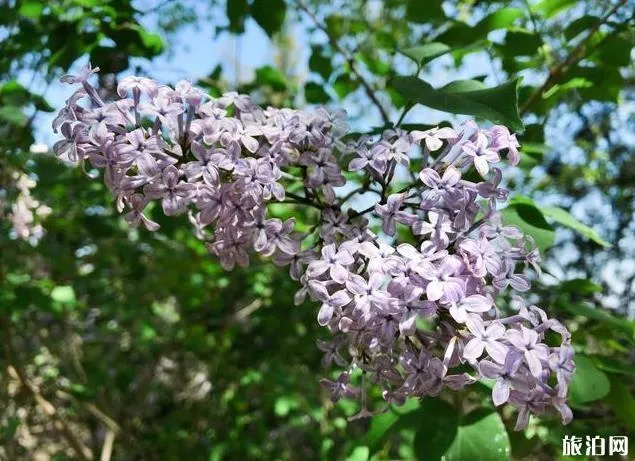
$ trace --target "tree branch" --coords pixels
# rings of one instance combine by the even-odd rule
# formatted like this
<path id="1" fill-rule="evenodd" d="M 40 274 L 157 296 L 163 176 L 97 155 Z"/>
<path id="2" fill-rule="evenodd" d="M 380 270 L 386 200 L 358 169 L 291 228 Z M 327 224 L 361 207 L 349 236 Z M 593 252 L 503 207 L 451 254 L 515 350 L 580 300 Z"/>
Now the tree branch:
<path id="1" fill-rule="evenodd" d="M 569 53 L 567 57 L 554 67 L 551 68 L 547 77 L 543 84 L 534 91 L 520 108 L 520 115 L 526 113 L 531 106 L 562 77 L 567 70 L 585 57 L 585 50 L 588 43 L 597 30 L 608 21 L 608 20 L 620 7 L 626 3 L 626 0 L 620 0 L 615 6 L 608 11 L 606 15 L 596 22 L 584 39 Z"/>
<path id="2" fill-rule="evenodd" d="M 53 404 L 46 399 L 40 392 L 38 388 L 30 382 L 24 371 L 18 363 L 16 351 L 13 346 L 12 328 L 8 319 L 4 318 L 1 320 L 5 327 L 6 337 L 4 341 L 5 347 L 5 354 L 8 365 L 14 371 L 20 382 L 31 395 L 37 404 L 46 415 L 55 423 L 54 426 L 59 430 L 61 435 L 69 444 L 75 452 L 79 460 L 86 461 L 91 461 L 93 457 L 92 453 L 75 434 L 68 423 L 59 413 Z"/>
<path id="3" fill-rule="evenodd" d="M 357 78 L 368 96 L 379 111 L 382 119 L 385 125 L 390 124 L 390 119 L 387 112 L 377 97 L 372 87 L 359 71 L 357 68 L 357 64 L 353 56 L 338 43 L 329 33 L 327 28 L 322 24 L 314 13 L 300 0 L 296 0 L 296 3 L 300 9 L 306 13 L 312 20 L 316 27 L 325 33 L 332 47 L 344 57 L 353 73 Z"/>

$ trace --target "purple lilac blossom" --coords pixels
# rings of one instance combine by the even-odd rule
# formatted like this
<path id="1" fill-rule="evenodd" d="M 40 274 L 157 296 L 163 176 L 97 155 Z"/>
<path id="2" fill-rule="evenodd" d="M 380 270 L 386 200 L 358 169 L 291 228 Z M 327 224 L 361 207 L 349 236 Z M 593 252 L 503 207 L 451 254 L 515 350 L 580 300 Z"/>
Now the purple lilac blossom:
<path id="1" fill-rule="evenodd" d="M 492 395 L 495 406 L 508 402 L 519 410 L 516 429 L 524 429 L 530 416 L 554 407 L 566 424 L 573 417 L 566 403 L 567 388 L 575 369 L 569 331 L 536 306 L 527 307 L 515 293 L 531 290 L 528 267 L 539 271 L 539 254 L 532 240 L 513 226 L 504 226 L 497 210 L 507 199 L 508 191 L 501 187 L 503 171 L 496 166 L 504 157 L 512 165 L 519 163 L 519 143 L 504 125 L 482 130 L 471 120 L 456 128 L 435 128 L 424 131 L 387 130 L 376 138 L 366 136 L 347 142 L 343 113 L 258 107 L 248 96 L 230 93 L 214 99 L 184 80 L 172 88 L 143 77 L 127 77 L 117 86 L 119 99 L 106 103 L 88 81 L 97 70 L 88 66 L 77 76 L 65 76 L 63 81 L 80 86 L 57 116 L 52 127 L 64 137 L 53 148 L 63 161 L 104 169 L 104 179 L 129 223 L 155 232 L 160 226 L 144 214 L 147 206 L 155 200 L 166 215 L 187 214 L 195 232 L 226 269 L 249 264 L 250 252 L 272 257 L 276 265 L 289 266 L 290 276 L 302 285 L 294 300 L 302 303 L 308 296 L 321 304 L 316 320 L 333 334 L 332 341 L 319 341 L 318 346 L 325 354 L 323 363 L 344 368 L 337 379 L 320 382 L 333 399 L 362 397 L 362 415 L 372 414 L 365 408 L 367 385 L 379 386 L 387 403 L 403 404 L 407 398 L 439 394 L 445 388 L 459 390 L 481 379 L 495 379 Z M 365 212 L 345 208 L 335 189 L 346 183 L 341 165 L 347 164 L 350 172 L 382 192 L 376 203 Z M 305 236 L 294 231 L 295 219 L 283 221 L 269 215 L 269 203 L 287 202 L 319 208 L 319 220 Z M 398 191 L 390 187 L 396 166 L 409 164 L 413 148 L 423 150 L 423 162 L 417 181 Z M 366 212 L 381 220 L 384 234 L 398 237 L 390 242 L 370 230 Z M 544 344 L 549 329 L 562 338 L 558 347 Z M 370 377 L 359 386 L 351 383 L 358 368 Z M 477 183 L 463 178 L 472 167 L 482 177 Z M 516 311 L 507 315 L 504 300 L 511 294 Z M 408 232 L 411 244 L 398 240 Z"/>

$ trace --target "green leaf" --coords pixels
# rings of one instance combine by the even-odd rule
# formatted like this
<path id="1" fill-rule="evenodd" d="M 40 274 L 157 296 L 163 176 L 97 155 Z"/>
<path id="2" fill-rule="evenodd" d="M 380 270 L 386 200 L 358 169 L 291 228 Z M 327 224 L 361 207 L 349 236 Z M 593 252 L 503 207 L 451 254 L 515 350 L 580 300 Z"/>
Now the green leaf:
<path id="1" fill-rule="evenodd" d="M 251 14 L 256 23 L 271 37 L 281 30 L 286 18 L 286 4 L 284 0 L 255 0 L 251 6 Z"/>
<path id="2" fill-rule="evenodd" d="M 277 398 L 274 404 L 274 413 L 278 416 L 282 417 L 287 416 L 292 409 L 297 408 L 299 404 L 297 400 L 290 396 L 282 396 Z"/>
<path id="3" fill-rule="evenodd" d="M 323 86 L 315 82 L 307 82 L 304 88 L 304 92 L 306 101 L 312 104 L 323 104 L 329 101 L 329 96 L 324 89 Z"/>
<path id="4" fill-rule="evenodd" d="M 611 66 L 623 67 L 628 66 L 631 61 L 631 51 L 633 47 L 632 41 L 617 35 L 607 37 L 603 40 L 594 56 L 597 56 L 598 60 Z"/>
<path id="5" fill-rule="evenodd" d="M 430 61 L 451 51 L 449 46 L 439 42 L 431 42 L 422 45 L 409 48 L 400 52 L 402 54 L 411 59 L 419 66 L 421 66 Z"/>
<path id="6" fill-rule="evenodd" d="M 249 13 L 249 5 L 247 0 L 228 0 L 226 4 L 226 14 L 229 21 L 228 29 L 231 33 L 240 34 L 245 31 L 244 23 Z"/>
<path id="7" fill-rule="evenodd" d="M 76 301 L 75 293 L 72 286 L 56 286 L 51 292 L 51 299 L 57 302 L 65 304 L 74 304 Z"/>
<path id="8" fill-rule="evenodd" d="M 141 27 L 139 27 L 138 30 L 139 36 L 145 50 L 144 57 L 152 57 L 160 54 L 164 49 L 164 43 L 160 35 L 153 33 L 149 32 Z"/>
<path id="9" fill-rule="evenodd" d="M 21 16 L 31 19 L 37 20 L 41 15 L 46 3 L 39 0 L 23 0 L 20 5 L 18 12 Z"/>
<path id="10" fill-rule="evenodd" d="M 340 74 L 336 79 L 333 84 L 334 89 L 340 99 L 343 99 L 351 93 L 356 90 L 358 86 L 357 82 L 352 80 L 348 74 Z"/>
<path id="11" fill-rule="evenodd" d="M 635 323 L 626 319 L 615 316 L 601 308 L 595 308 L 583 303 L 573 303 L 565 301 L 561 301 L 556 304 L 559 308 L 566 310 L 574 315 L 576 315 L 603 323 L 607 324 L 616 330 L 620 331 L 627 335 L 631 340 L 635 339 Z"/>
<path id="12" fill-rule="evenodd" d="M 480 38 L 485 38 L 490 31 L 506 28 L 512 25 L 516 19 L 522 18 L 524 15 L 524 11 L 517 8 L 505 7 L 507 8 L 501 8 L 485 17 L 474 26 L 473 30 L 475 35 Z"/>
<path id="13" fill-rule="evenodd" d="M 570 402 L 574 405 L 580 406 L 586 403 L 604 398 L 610 392 L 610 382 L 606 374 L 598 369 L 590 358 L 582 355 L 575 355 L 576 369 L 570 384 L 569 390 Z"/>
<path id="14" fill-rule="evenodd" d="M 410 399 L 401 407 L 392 409 L 386 412 L 373 417 L 370 423 L 370 427 L 365 435 L 363 443 L 371 448 L 371 452 L 375 452 L 379 447 L 381 443 L 387 436 L 391 432 L 395 429 L 400 426 L 401 418 L 405 419 L 406 415 L 413 414 L 420 406 L 419 400 L 414 399 Z"/>
<path id="15" fill-rule="evenodd" d="M 435 19 L 443 19 L 445 16 L 442 6 L 442 0 L 427 0 L 423 1 L 419 0 L 407 0 L 406 7 L 406 18 L 410 21 L 418 23 L 427 23 Z"/>
<path id="16" fill-rule="evenodd" d="M 569 41 L 578 36 L 579 34 L 588 30 L 595 25 L 602 19 L 597 16 L 586 15 L 573 21 L 568 25 L 564 31 L 565 40 Z"/>
<path id="17" fill-rule="evenodd" d="M 428 83 L 415 77 L 397 77 L 393 82 L 393 87 L 403 96 L 411 102 L 422 104 L 429 107 L 451 113 L 471 115 L 489 120 L 495 123 L 505 124 L 515 131 L 522 131 L 523 125 L 518 113 L 517 100 L 517 87 L 518 79 L 493 88 L 474 90 L 474 84 L 454 84 L 448 89 L 435 89 Z"/>
<path id="18" fill-rule="evenodd" d="M 594 293 L 598 293 L 602 291 L 602 287 L 599 285 L 591 281 L 591 280 L 579 278 L 580 279 L 573 279 L 565 281 L 559 284 L 559 288 L 562 292 L 566 292 L 577 295 L 589 295 Z"/>
<path id="19" fill-rule="evenodd" d="M 259 84 L 264 85 L 269 85 L 273 90 L 278 91 L 285 91 L 288 87 L 289 83 L 283 73 L 279 70 L 269 65 L 264 66 L 259 68 L 255 70 L 256 76 L 256 80 Z"/>
<path id="20" fill-rule="evenodd" d="M 573 6 L 579 2 L 579 0 L 544 0 L 531 6 L 530 12 L 539 14 L 546 18 L 549 18 Z"/>
<path id="21" fill-rule="evenodd" d="M 610 376 L 610 392 L 605 401 L 618 418 L 623 421 L 626 426 L 632 431 L 635 431 L 635 399 L 627 385 L 625 385 L 622 379 L 616 376 Z"/>
<path id="22" fill-rule="evenodd" d="M 312 71 L 317 73 L 321 76 L 327 81 L 333 71 L 332 63 L 330 58 L 324 55 L 324 47 L 315 45 L 317 46 L 312 46 L 312 51 L 311 56 L 309 60 L 309 69 Z"/>
<path id="23" fill-rule="evenodd" d="M 542 44 L 542 40 L 538 34 L 523 29 L 507 30 L 504 42 L 500 49 L 505 55 L 512 56 L 533 56 Z"/>
<path id="24" fill-rule="evenodd" d="M 346 459 L 346 461 L 366 461 L 369 459 L 370 451 L 367 446 L 357 446 Z"/>
<path id="25" fill-rule="evenodd" d="M 422 403 L 421 407 L 416 413 L 418 421 L 414 426 L 416 430 L 414 441 L 414 451 L 418 460 L 434 461 L 441 460 L 446 452 L 452 445 L 458 434 L 459 426 L 459 416 L 454 407 L 442 400 L 438 399 L 425 399 Z"/>
<path id="26" fill-rule="evenodd" d="M 545 215 L 551 218 L 556 222 L 570 228 L 581 235 L 593 241 L 599 245 L 605 247 L 611 247 L 611 244 L 600 237 L 598 233 L 593 229 L 580 222 L 564 209 L 557 207 L 544 207 L 542 210 Z"/>
<path id="27" fill-rule="evenodd" d="M 541 211 L 530 199 L 523 197 L 515 197 L 506 208 L 501 211 L 502 218 L 506 225 L 513 225 L 521 229 L 524 233 L 533 237 L 540 251 L 543 252 L 554 244 L 555 236 L 555 232 L 545 219 Z"/>
<path id="28" fill-rule="evenodd" d="M 468 414 L 460 423 L 456 437 L 444 456 L 444 461 L 506 461 L 510 459 L 511 449 L 509 438 L 502 420 L 498 413 L 487 409 L 479 409 Z"/>
<path id="29" fill-rule="evenodd" d="M 23 112 L 21 108 L 16 106 L 9 105 L 7 106 L 0 107 L 0 119 L 13 125 L 23 127 L 28 123 L 28 118 Z"/>

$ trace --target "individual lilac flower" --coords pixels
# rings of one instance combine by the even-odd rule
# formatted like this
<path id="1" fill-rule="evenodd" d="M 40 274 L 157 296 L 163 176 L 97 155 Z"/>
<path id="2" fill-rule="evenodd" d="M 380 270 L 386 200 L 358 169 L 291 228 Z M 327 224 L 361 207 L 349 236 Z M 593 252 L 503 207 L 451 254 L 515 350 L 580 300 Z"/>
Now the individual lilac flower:
<path id="1" fill-rule="evenodd" d="M 170 165 L 163 170 L 161 178 L 155 182 L 149 184 L 144 187 L 144 193 L 150 198 L 156 199 L 161 198 L 163 211 L 168 217 L 179 213 L 183 211 L 186 205 L 186 199 L 191 196 L 192 189 L 186 182 L 179 181 L 180 173 L 176 167 Z"/>
<path id="2" fill-rule="evenodd" d="M 424 143 L 428 150 L 432 152 L 439 150 L 443 145 L 443 141 L 457 138 L 458 135 L 452 128 L 445 127 L 441 128 L 434 128 L 424 131 L 414 130 L 410 132 L 410 136 L 413 143 Z"/>
<path id="3" fill-rule="evenodd" d="M 221 233 L 213 243 L 209 247 L 210 251 L 218 256 L 222 267 L 227 270 L 233 269 L 236 264 L 242 267 L 248 267 L 249 263 L 249 257 L 246 251 L 247 240 L 244 236 L 227 233 Z"/>
<path id="4" fill-rule="evenodd" d="M 502 261 L 500 272 L 495 277 L 492 283 L 497 289 L 501 291 L 511 285 L 513 289 L 523 292 L 530 289 L 531 285 L 527 276 L 523 274 L 515 274 L 508 269 L 509 265 L 506 261 Z"/>
<path id="5" fill-rule="evenodd" d="M 317 339 L 317 347 L 325 353 L 321 361 L 322 366 L 326 368 L 330 367 L 333 361 L 340 366 L 344 366 L 346 362 L 340 353 L 340 350 L 344 344 L 344 337 L 337 337 L 333 340 L 328 342 Z"/>
<path id="6" fill-rule="evenodd" d="M 507 157 L 511 165 L 514 166 L 518 164 L 520 160 L 520 155 L 518 149 L 520 147 L 515 134 L 510 134 L 509 130 L 505 126 L 499 125 L 494 125 L 489 131 L 491 139 L 491 147 L 497 150 L 506 149 L 508 150 Z"/>
<path id="7" fill-rule="evenodd" d="M 380 273 L 372 273 L 367 280 L 357 274 L 350 274 L 345 287 L 354 295 L 355 309 L 361 311 L 367 319 L 369 316 L 371 306 L 379 306 L 387 302 L 389 297 L 387 293 L 382 288 L 384 281 L 384 276 Z"/>
<path id="8" fill-rule="evenodd" d="M 139 104 L 138 109 L 141 112 L 149 115 L 155 119 L 159 120 L 163 126 L 169 126 L 171 119 L 175 119 L 179 115 L 183 113 L 185 109 L 181 103 L 175 102 L 165 95 L 163 95 L 159 92 L 158 97 L 154 98 L 152 102 L 143 102 Z"/>
<path id="9" fill-rule="evenodd" d="M 221 144 L 229 149 L 236 149 L 240 150 L 240 145 L 244 146 L 249 152 L 254 153 L 258 148 L 259 144 L 255 137 L 262 134 L 258 128 L 254 126 L 247 126 L 243 127 L 240 123 L 236 122 L 231 124 L 221 135 L 220 138 Z"/>
<path id="10" fill-rule="evenodd" d="M 453 166 L 450 165 L 444 172 L 442 178 L 437 171 L 431 168 L 426 168 L 421 171 L 419 175 L 420 180 L 431 190 L 425 192 L 425 196 L 424 199 L 434 203 L 441 197 L 444 192 L 453 189 L 461 179 L 461 174 L 459 170 Z"/>
<path id="11" fill-rule="evenodd" d="M 485 198 L 490 198 L 493 203 L 497 201 L 503 201 L 507 199 L 508 193 L 507 189 L 498 188 L 501 182 L 502 178 L 502 171 L 498 168 L 493 168 L 493 177 L 490 181 L 482 182 L 477 185 L 477 189 L 480 195 Z"/>
<path id="12" fill-rule="evenodd" d="M 560 414 L 562 424 L 568 424 L 572 421 L 573 417 L 573 413 L 569 406 L 566 403 L 566 392 L 564 396 L 559 394 L 551 398 L 551 403 L 554 407 Z"/>
<path id="13" fill-rule="evenodd" d="M 407 153 L 411 149 L 411 144 L 407 136 L 402 135 L 397 137 L 395 141 L 391 142 L 385 139 L 381 140 L 371 148 L 371 154 L 373 158 L 384 159 L 388 162 L 393 161 L 399 164 L 408 165 L 410 161 Z"/>
<path id="14" fill-rule="evenodd" d="M 297 251 L 290 253 L 278 250 L 274 253 L 273 260 L 274 264 L 281 266 L 290 266 L 289 270 L 290 276 L 292 280 L 299 281 L 304 271 L 304 266 L 310 262 L 313 255 L 312 250 Z"/>
<path id="15" fill-rule="evenodd" d="M 348 166 L 348 171 L 358 171 L 368 167 L 378 174 L 383 174 L 386 169 L 386 159 L 383 153 L 379 153 L 375 150 L 369 149 L 366 144 L 357 146 L 353 153 L 357 156 L 351 160 Z"/>
<path id="16" fill-rule="evenodd" d="M 486 360 L 480 361 L 478 368 L 482 375 L 487 378 L 496 380 L 492 390 L 492 398 L 495 406 L 499 406 L 508 401 L 512 382 L 515 382 L 513 378 L 521 364 L 521 360 L 515 359 L 513 354 L 509 354 L 503 365 Z"/>
<path id="17" fill-rule="evenodd" d="M 557 352 L 550 353 L 549 360 L 550 369 L 557 373 L 556 374 L 558 385 L 558 389 L 560 397 L 566 397 L 569 382 L 575 370 L 573 359 L 574 353 L 572 346 L 562 346 L 557 349 Z"/>
<path id="18" fill-rule="evenodd" d="M 483 354 L 484 350 L 498 363 L 504 363 L 507 352 L 507 347 L 499 341 L 505 336 L 505 327 L 499 322 L 492 322 L 489 326 L 485 326 L 480 316 L 472 315 L 466 321 L 467 328 L 474 337 L 465 345 L 463 356 L 469 360 L 477 360 Z"/>
<path id="19" fill-rule="evenodd" d="M 198 142 L 193 142 L 191 146 L 191 151 L 196 160 L 185 164 L 183 169 L 185 174 L 189 181 L 205 176 L 208 183 L 218 185 L 220 181 L 220 174 L 219 170 L 225 170 L 229 171 L 233 168 L 234 164 L 229 157 L 227 151 L 221 148 L 212 148 L 208 149 Z"/>
<path id="20" fill-rule="evenodd" d="M 329 394 L 332 401 L 337 402 L 341 397 L 350 398 L 356 397 L 359 393 L 359 389 L 354 387 L 349 384 L 349 374 L 346 372 L 340 374 L 336 381 L 332 381 L 324 378 L 325 379 L 320 380 L 320 384 Z"/>
<path id="21" fill-rule="evenodd" d="M 472 160 L 475 168 L 482 177 L 485 177 L 489 171 L 489 163 L 495 163 L 500 161 L 500 158 L 496 150 L 495 150 L 489 146 L 489 141 L 487 137 L 484 133 L 479 133 L 475 142 L 469 141 L 462 146 L 464 151 Z"/>
<path id="22" fill-rule="evenodd" d="M 403 203 L 406 198 L 406 194 L 393 194 L 388 197 L 386 204 L 381 204 L 379 203 L 375 205 L 375 213 L 383 219 L 382 229 L 387 235 L 392 236 L 396 233 L 396 221 L 403 222 L 410 224 L 414 223 L 417 218 L 416 215 L 401 210 Z"/>
<path id="23" fill-rule="evenodd" d="M 155 231 L 159 229 L 159 224 L 151 220 L 144 215 L 143 211 L 147 204 L 147 199 L 140 194 L 134 194 L 129 198 L 128 203 L 132 209 L 125 217 L 126 221 L 132 225 L 137 226 L 142 222 L 148 231 Z"/>
<path id="24" fill-rule="evenodd" d="M 328 271 L 331 278 L 338 283 L 345 283 L 350 273 L 346 267 L 354 263 L 354 259 L 350 253 L 344 249 L 337 250 L 335 244 L 329 244 L 322 248 L 321 254 L 322 258 L 311 262 L 307 269 L 307 274 L 312 278 L 317 277 Z"/>
<path id="25" fill-rule="evenodd" d="M 460 323 L 466 323 L 468 319 L 468 314 L 473 313 L 478 314 L 486 312 L 490 310 L 493 304 L 491 298 L 478 294 L 474 294 L 461 299 L 459 303 L 453 302 L 449 310 L 450 313 L 455 320 Z"/>
<path id="26" fill-rule="evenodd" d="M 411 225 L 414 234 L 422 236 L 430 235 L 432 240 L 440 247 L 446 247 L 449 243 L 449 235 L 454 233 L 451 222 L 445 213 L 429 212 L 427 217 L 428 221 L 418 220 Z"/>
<path id="27" fill-rule="evenodd" d="M 456 303 L 464 296 L 465 289 L 463 280 L 457 276 L 462 266 L 460 259 L 455 256 L 449 256 L 441 261 L 438 267 L 430 265 L 430 271 L 419 274 L 429 281 L 426 288 L 427 298 L 431 301 L 438 301 Z"/>
<path id="28" fill-rule="evenodd" d="M 143 77 L 129 76 L 121 80 L 117 87 L 117 92 L 120 97 L 124 98 L 128 96 L 132 93 L 136 100 L 137 105 L 139 103 L 137 94 L 145 94 L 153 98 L 157 94 L 158 88 L 157 84 L 151 79 Z"/>
<path id="29" fill-rule="evenodd" d="M 514 430 L 519 431 L 525 429 L 529 422 L 529 418 L 532 413 L 535 414 L 542 412 L 548 401 L 544 392 L 541 388 L 535 388 L 528 393 L 512 390 L 510 393 L 510 402 L 519 409 L 519 412 Z"/>
<path id="30" fill-rule="evenodd" d="M 540 377 L 543 370 L 542 361 L 548 362 L 548 349 L 546 345 L 539 343 L 539 336 L 535 331 L 521 325 L 520 330 L 511 329 L 507 330 L 506 339 L 517 349 L 522 352 L 526 362 L 532 374 L 536 377 Z"/>
<path id="31" fill-rule="evenodd" d="M 311 293 L 322 303 L 318 313 L 318 323 L 322 326 L 329 324 L 336 310 L 348 304 L 351 300 L 350 295 L 344 290 L 337 291 L 331 295 L 324 284 L 319 282 L 311 282 L 310 287 Z"/>
<path id="32" fill-rule="evenodd" d="M 469 262 L 469 267 L 474 275 L 479 277 L 483 277 L 488 273 L 493 275 L 501 273 L 501 259 L 495 247 L 484 237 L 477 239 L 473 239 L 469 238 L 462 241 L 459 245 L 459 249 L 466 257 Z"/>
<path id="33" fill-rule="evenodd" d="M 77 122 L 65 122 L 60 127 L 61 134 L 64 136 L 64 139 L 58 141 L 53 145 L 53 150 L 60 159 L 75 163 L 76 163 L 83 158 L 83 152 L 79 145 L 83 143 L 86 137 L 86 127 L 83 123 Z"/>

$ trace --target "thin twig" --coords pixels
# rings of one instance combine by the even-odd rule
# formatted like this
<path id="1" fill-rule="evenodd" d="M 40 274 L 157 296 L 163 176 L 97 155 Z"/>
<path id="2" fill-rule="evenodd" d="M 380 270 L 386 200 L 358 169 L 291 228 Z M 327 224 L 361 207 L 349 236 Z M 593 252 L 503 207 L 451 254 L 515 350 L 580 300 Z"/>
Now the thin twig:
<path id="1" fill-rule="evenodd" d="M 37 404 L 46 415 L 55 423 L 54 426 L 59 430 L 61 435 L 69 444 L 75 452 L 77 457 L 83 461 L 91 461 L 93 457 L 92 453 L 88 447 L 84 445 L 81 441 L 75 434 L 68 423 L 59 413 L 53 404 L 46 399 L 40 392 L 38 388 L 30 382 L 22 368 L 18 363 L 16 351 L 13 346 L 12 328 L 9 320 L 3 319 L 6 335 L 4 342 L 6 359 L 10 367 L 26 390 L 30 393 Z"/>
<path id="2" fill-rule="evenodd" d="M 368 96 L 379 111 L 382 119 L 385 125 L 390 124 L 390 119 L 385 109 L 377 97 L 373 89 L 363 76 L 357 69 L 357 64 L 354 57 L 337 42 L 329 33 L 327 27 L 322 24 L 314 13 L 300 0 L 296 0 L 297 6 L 310 17 L 317 28 L 323 31 L 326 35 L 333 48 L 342 55 L 349 65 L 350 69 L 357 78 Z"/>
<path id="3" fill-rule="evenodd" d="M 600 27 L 608 21 L 609 17 L 613 15 L 620 7 L 626 3 L 626 0 L 620 0 L 606 15 L 599 20 L 594 25 L 589 31 L 585 38 L 568 54 L 568 56 L 557 65 L 549 70 L 549 73 L 544 83 L 534 91 L 520 108 L 520 113 L 523 114 L 530 108 L 535 101 L 539 98 L 555 84 L 571 66 L 583 59 L 585 55 L 584 52 L 587 45 L 590 40 Z"/>
<path id="4" fill-rule="evenodd" d="M 105 437 L 104 442 L 101 453 L 100 461 L 110 461 L 112 455 L 112 451 L 116 434 L 113 430 L 108 430 Z"/>

